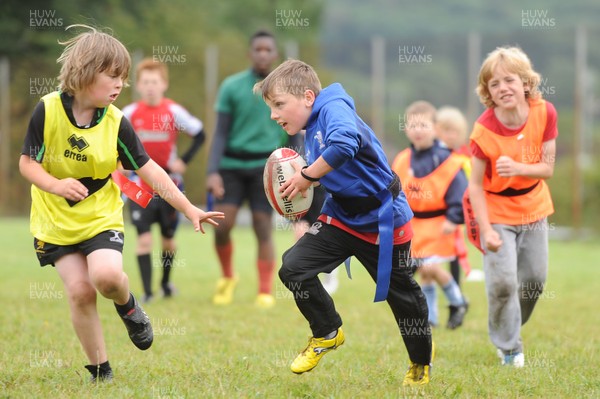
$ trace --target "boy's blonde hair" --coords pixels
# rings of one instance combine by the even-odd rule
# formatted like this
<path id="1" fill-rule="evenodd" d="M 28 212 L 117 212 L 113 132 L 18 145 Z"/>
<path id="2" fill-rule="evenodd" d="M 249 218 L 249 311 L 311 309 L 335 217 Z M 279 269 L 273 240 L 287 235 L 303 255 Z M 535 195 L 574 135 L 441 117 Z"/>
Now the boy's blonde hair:
<path id="1" fill-rule="evenodd" d="M 541 81 L 541 75 L 534 70 L 531 62 L 527 55 L 518 47 L 499 47 L 487 56 L 482 65 L 479 73 L 478 84 L 476 91 L 482 104 L 489 108 L 495 107 L 495 103 L 492 101 L 490 93 L 488 89 L 488 84 L 496 67 L 500 66 L 508 72 L 519 75 L 523 83 L 528 85 L 529 89 L 524 92 L 527 99 L 540 99 L 542 95 L 538 88 Z"/>
<path id="2" fill-rule="evenodd" d="M 64 42 L 58 42 L 65 47 L 57 62 L 62 64 L 59 76 L 59 90 L 72 95 L 93 84 L 96 74 L 107 71 L 112 75 L 120 76 L 123 80 L 125 88 L 127 84 L 127 80 L 131 63 L 130 55 L 124 45 L 110 34 L 101 32 L 89 25 L 69 25 L 66 30 L 76 27 L 88 30 Z"/>
<path id="3" fill-rule="evenodd" d="M 136 81 L 139 81 L 140 76 L 142 71 L 158 71 L 162 79 L 168 84 L 168 67 L 164 63 L 156 61 L 151 58 L 145 58 L 137 65 L 136 70 Z"/>
<path id="4" fill-rule="evenodd" d="M 409 116 L 419 115 L 430 116 L 431 120 L 435 122 L 436 109 L 431 103 L 427 101 L 420 100 L 412 103 L 406 108 L 405 112 L 405 116 L 408 121 Z"/>
<path id="5" fill-rule="evenodd" d="M 302 97 L 307 89 L 314 92 L 316 97 L 321 90 L 321 83 L 314 69 L 309 65 L 299 60 L 292 59 L 288 59 L 281 64 L 274 70 L 262 81 L 257 83 L 253 89 L 253 93 L 260 93 L 264 99 L 269 100 L 276 94 L 288 93 L 298 97 Z"/>
<path id="6" fill-rule="evenodd" d="M 461 140 L 463 141 L 466 139 L 468 131 L 468 123 L 464 115 L 458 108 L 449 106 L 445 106 L 440 108 L 437 112 L 435 116 L 436 123 L 440 126 L 446 127 L 450 127 L 456 130 L 460 135 Z"/>

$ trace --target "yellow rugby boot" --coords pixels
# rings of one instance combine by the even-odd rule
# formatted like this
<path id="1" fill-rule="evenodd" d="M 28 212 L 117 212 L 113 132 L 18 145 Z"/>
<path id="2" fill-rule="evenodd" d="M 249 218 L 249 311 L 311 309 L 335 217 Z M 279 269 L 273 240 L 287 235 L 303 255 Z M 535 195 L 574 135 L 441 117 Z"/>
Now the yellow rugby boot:
<path id="1" fill-rule="evenodd" d="M 331 339 L 317 338 L 311 337 L 309 340 L 308 346 L 295 358 L 291 365 L 291 371 L 297 374 L 299 374 L 310 371 L 315 368 L 323 356 L 328 352 L 336 349 L 345 342 L 345 337 L 341 328 L 339 328 L 335 337 Z"/>
<path id="2" fill-rule="evenodd" d="M 403 386 L 416 386 L 427 385 L 430 380 L 430 371 L 434 358 L 435 350 L 435 346 L 433 340 L 432 342 L 431 361 L 429 365 L 423 365 L 411 362 L 408 370 L 404 378 Z"/>
<path id="3" fill-rule="evenodd" d="M 233 294 L 238 281 L 238 277 L 228 278 L 224 277 L 218 280 L 215 294 L 213 297 L 213 303 L 216 305 L 229 305 L 233 300 Z"/>
<path id="4" fill-rule="evenodd" d="M 264 293 L 260 293 L 257 297 L 255 301 L 255 305 L 260 308 L 267 309 L 273 307 L 275 304 L 275 299 L 273 295 Z"/>

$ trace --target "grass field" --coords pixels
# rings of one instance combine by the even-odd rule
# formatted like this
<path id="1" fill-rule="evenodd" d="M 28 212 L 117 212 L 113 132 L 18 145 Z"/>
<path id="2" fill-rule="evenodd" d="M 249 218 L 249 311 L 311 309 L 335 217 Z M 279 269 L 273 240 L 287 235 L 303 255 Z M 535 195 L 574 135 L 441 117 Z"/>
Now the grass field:
<path id="1" fill-rule="evenodd" d="M 109 300 L 100 299 L 99 306 L 115 381 L 111 384 L 90 385 L 87 381 L 86 360 L 72 329 L 65 295 L 57 273 L 50 266 L 42 269 L 37 265 L 26 219 L 2 219 L 0 230 L 0 249 L 4 256 L 0 271 L 0 397 L 15 398 L 262 398 L 408 398 L 412 397 L 493 398 L 600 398 L 600 318 L 598 310 L 600 271 L 600 246 L 591 243 L 551 242 L 550 271 L 545 291 L 531 320 L 523 329 L 526 363 L 524 370 L 501 367 L 487 335 L 486 302 L 483 282 L 464 282 L 464 289 L 472 304 L 464 326 L 455 332 L 440 328 L 433 330 L 437 349 L 431 384 L 423 389 L 402 389 L 401 384 L 408 358 L 387 304 L 373 304 L 374 285 L 357 261 L 353 261 L 353 281 L 340 272 L 340 288 L 333 298 L 344 321 L 346 345 L 327 355 L 313 372 L 298 376 L 289 371 L 289 363 L 304 346 L 310 331 L 287 290 L 276 280 L 274 292 L 278 300 L 276 308 L 261 311 L 252 305 L 256 294 L 255 247 L 251 231 L 245 228 L 236 229 L 235 265 L 241 279 L 233 305 L 224 308 L 211 306 L 210 301 L 219 272 L 212 245 L 212 231 L 206 235 L 194 234 L 189 225 L 182 226 L 178 236 L 180 248 L 173 275 L 181 294 L 170 300 L 158 299 L 144 307 L 154 324 L 155 340 L 151 350 L 141 352 L 132 345 Z M 140 284 L 134 254 L 134 231 L 128 226 L 126 233 L 125 266 L 135 293 L 140 293 Z M 293 243 L 289 231 L 277 231 L 276 238 L 279 255 Z M 447 314 L 444 299 L 440 297 L 440 317 L 443 321 Z M 480 258 L 473 251 L 471 260 L 475 268 L 481 268 Z M 155 268 L 155 282 L 161 271 Z"/>

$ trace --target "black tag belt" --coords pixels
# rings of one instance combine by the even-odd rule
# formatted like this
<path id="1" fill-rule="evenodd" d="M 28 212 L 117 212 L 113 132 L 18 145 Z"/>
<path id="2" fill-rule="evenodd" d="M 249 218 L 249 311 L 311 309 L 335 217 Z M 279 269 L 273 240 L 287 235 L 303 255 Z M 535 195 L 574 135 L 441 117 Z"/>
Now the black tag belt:
<path id="1" fill-rule="evenodd" d="M 414 217 L 420 219 L 428 219 L 437 217 L 442 216 L 446 214 L 447 209 L 439 209 L 441 210 L 427 211 L 421 211 L 423 212 L 415 211 L 413 210 Z"/>
<path id="2" fill-rule="evenodd" d="M 88 197 L 102 188 L 110 178 L 110 174 L 106 178 L 100 179 L 94 179 L 90 177 L 82 178 L 78 179 L 88 190 Z M 66 199 L 67 203 L 72 207 L 81 201 L 73 201 Z"/>
<path id="3" fill-rule="evenodd" d="M 332 193 L 332 197 L 342 208 L 346 212 L 350 215 L 355 215 L 369 212 L 380 207 L 382 202 L 374 195 L 371 195 L 367 197 L 341 197 Z M 392 182 L 386 187 L 391 193 L 394 199 L 398 196 L 401 190 L 401 183 L 399 178 L 394 172 Z"/>
<path id="4" fill-rule="evenodd" d="M 530 192 L 539 184 L 539 179 L 536 183 L 529 187 L 522 189 L 518 189 L 510 188 L 510 187 L 500 192 L 496 192 L 486 191 L 492 194 L 509 197 L 518 196 L 526 194 Z"/>

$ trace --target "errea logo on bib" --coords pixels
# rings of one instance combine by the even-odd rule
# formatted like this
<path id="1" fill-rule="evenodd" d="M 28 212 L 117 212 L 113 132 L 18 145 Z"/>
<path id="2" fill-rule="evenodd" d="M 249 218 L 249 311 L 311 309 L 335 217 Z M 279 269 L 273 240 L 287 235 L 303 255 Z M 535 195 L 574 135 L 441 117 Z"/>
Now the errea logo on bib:
<path id="1" fill-rule="evenodd" d="M 78 137 L 73 133 L 67 140 L 72 150 L 76 150 L 77 152 L 69 150 L 70 149 L 65 149 L 64 153 L 64 157 L 78 161 L 83 162 L 87 162 L 87 156 L 84 154 L 79 154 L 84 150 L 90 146 L 84 137 Z"/>

